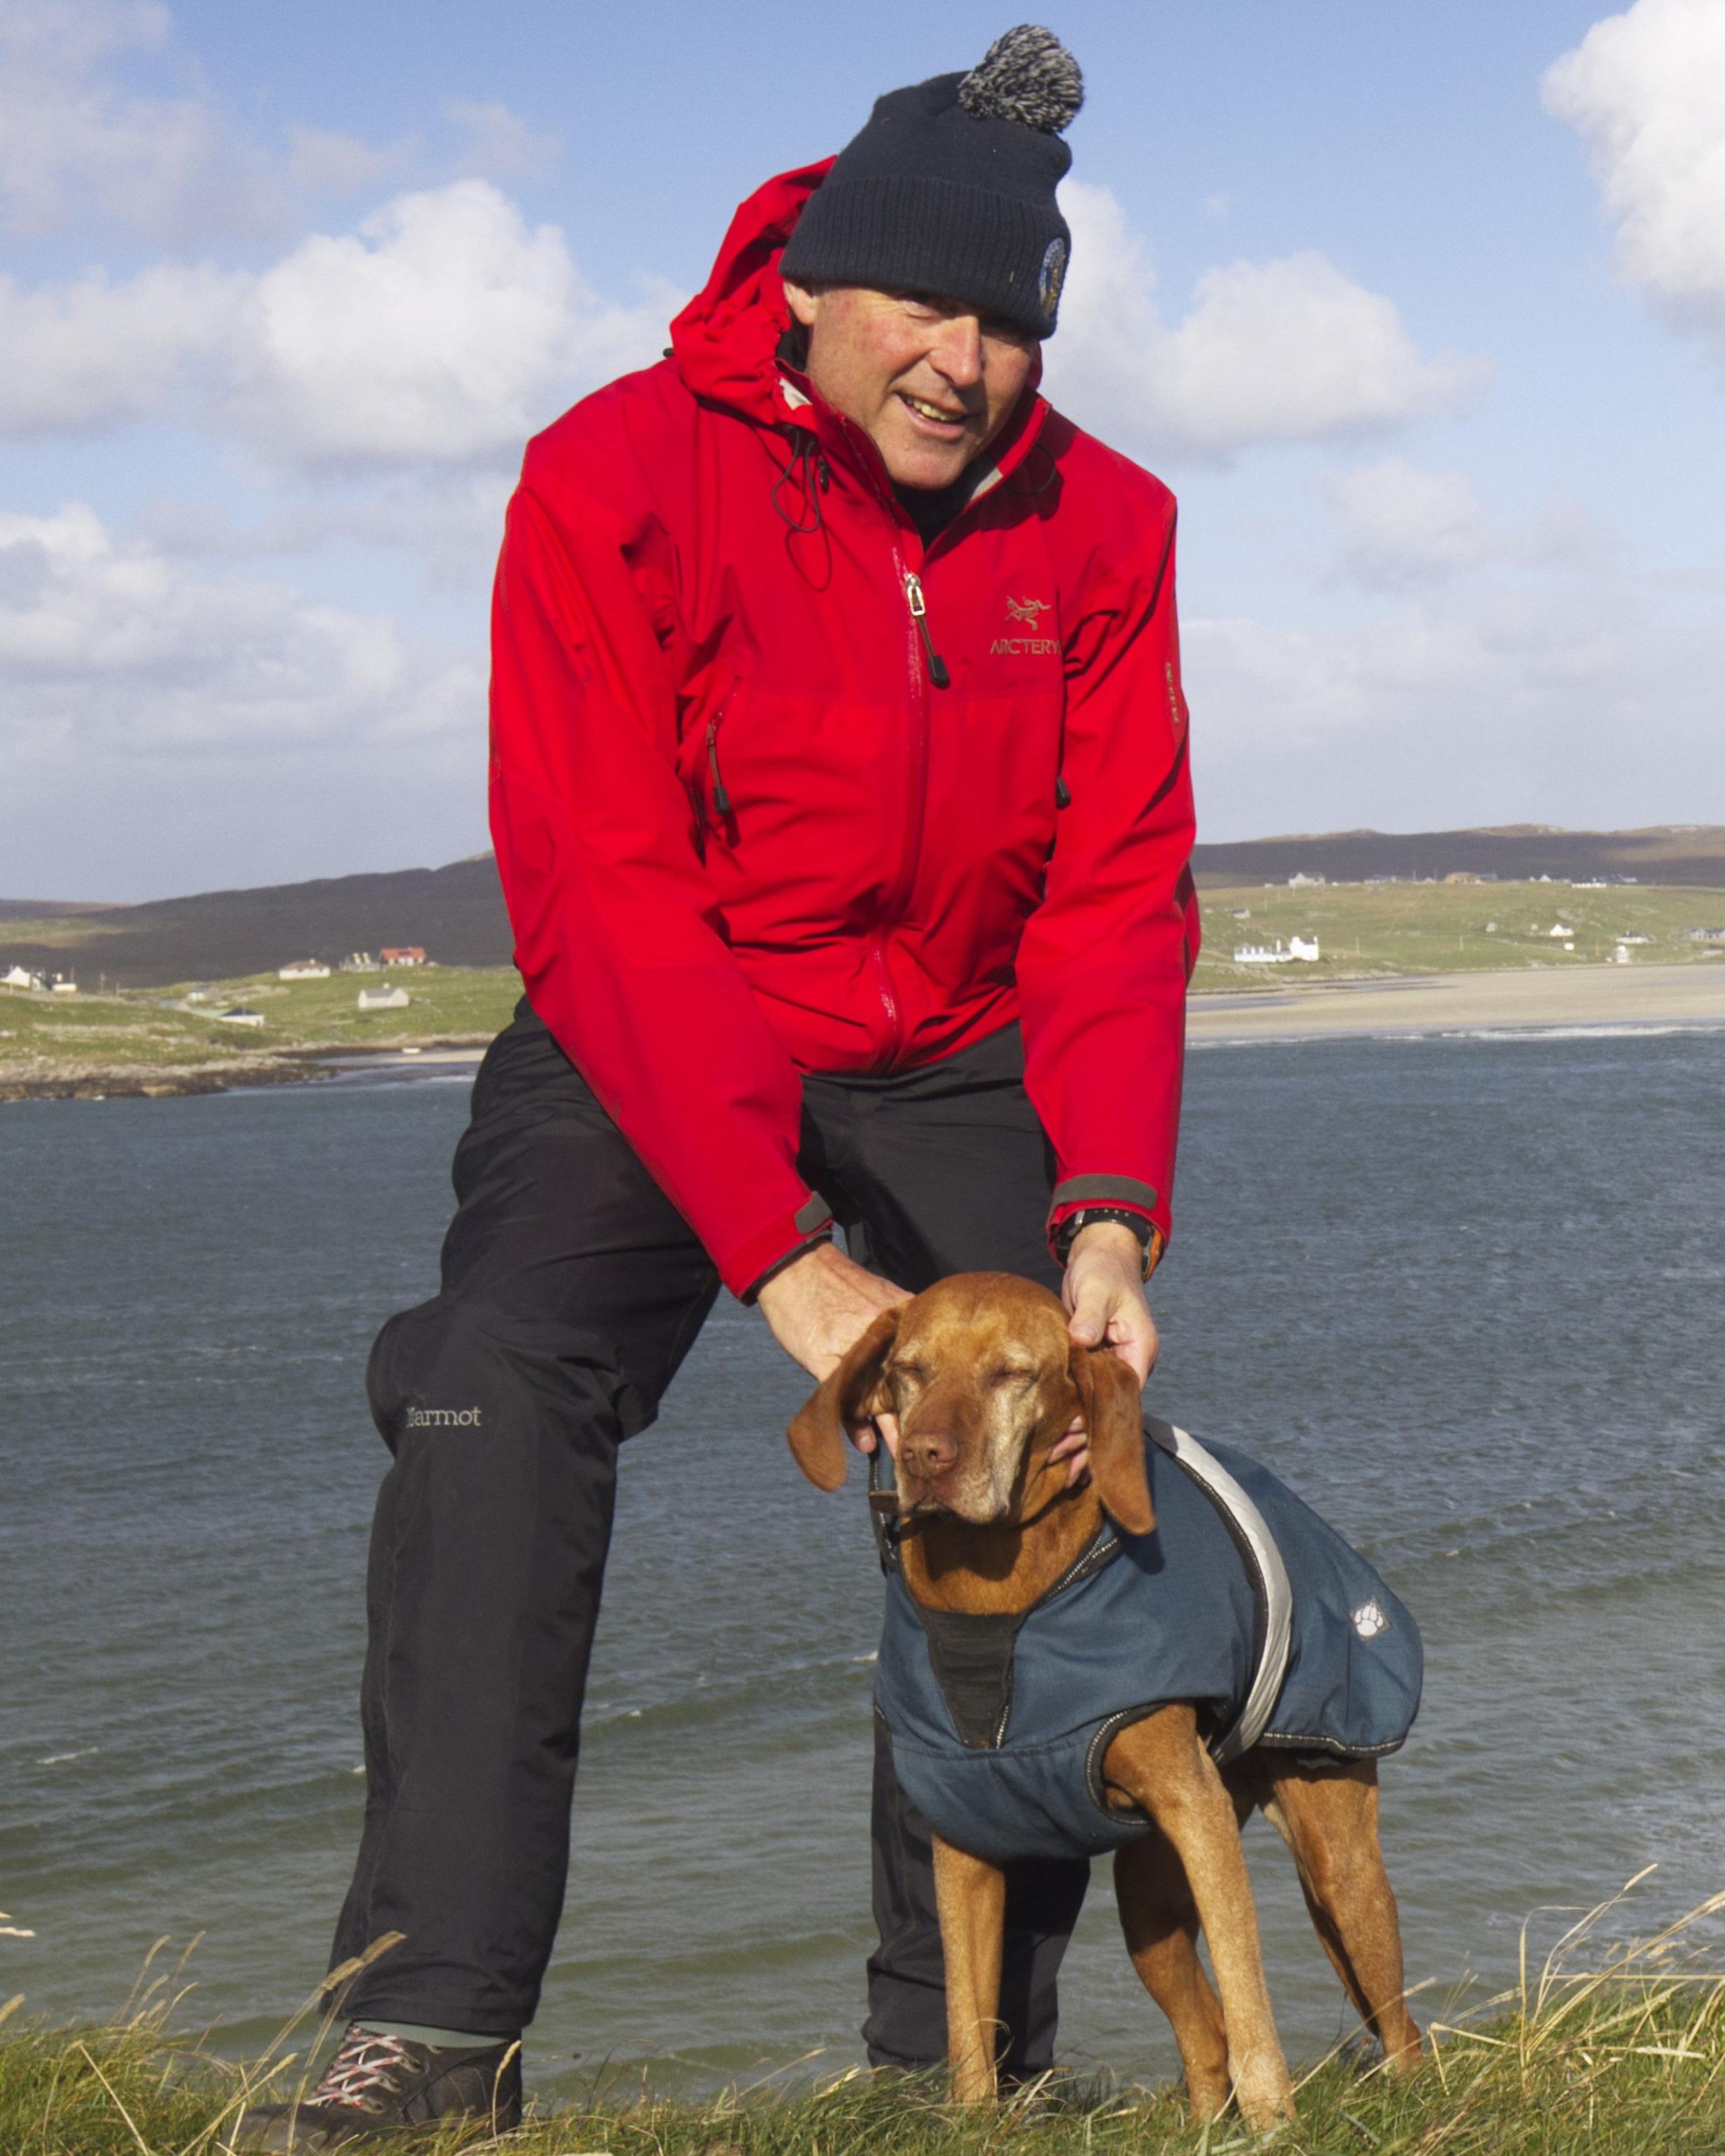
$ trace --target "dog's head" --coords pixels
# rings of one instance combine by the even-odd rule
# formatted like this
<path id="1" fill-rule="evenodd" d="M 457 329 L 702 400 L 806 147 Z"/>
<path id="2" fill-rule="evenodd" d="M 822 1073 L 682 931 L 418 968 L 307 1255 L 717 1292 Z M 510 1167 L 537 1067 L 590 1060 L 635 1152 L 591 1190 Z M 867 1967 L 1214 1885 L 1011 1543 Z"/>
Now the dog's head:
<path id="1" fill-rule="evenodd" d="M 1110 1351 L 1086 1349 L 1070 1341 L 1067 1315 L 1055 1296 L 1030 1281 L 1003 1274 L 956 1275 L 875 1320 L 789 1424 L 790 1449 L 804 1473 L 822 1490 L 836 1490 L 846 1478 L 845 1428 L 883 1412 L 898 1419 L 897 1476 L 903 1509 L 936 1507 L 978 1525 L 1014 1518 L 1029 1466 L 1041 1460 L 1078 1416 L 1088 1432 L 1092 1482 L 1103 1507 L 1128 1533 L 1147 1533 L 1155 1524 L 1145 1467 L 1138 1388 L 1132 1370 Z"/>

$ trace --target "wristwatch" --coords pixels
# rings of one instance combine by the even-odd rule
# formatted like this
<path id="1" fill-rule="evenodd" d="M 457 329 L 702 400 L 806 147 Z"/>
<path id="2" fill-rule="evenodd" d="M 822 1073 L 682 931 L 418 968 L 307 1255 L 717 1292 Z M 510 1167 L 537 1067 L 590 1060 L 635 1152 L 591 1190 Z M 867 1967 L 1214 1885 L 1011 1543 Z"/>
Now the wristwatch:
<path id="1" fill-rule="evenodd" d="M 1073 1243 L 1083 1228 L 1102 1222 L 1116 1222 L 1129 1229 L 1139 1240 L 1147 1278 L 1158 1240 L 1153 1224 L 1142 1214 L 1121 1207 L 1096 1205 L 1081 1208 L 1058 1224 L 1052 1239 L 1052 1247 L 1057 1260 L 1063 1265 L 1068 1262 Z"/>

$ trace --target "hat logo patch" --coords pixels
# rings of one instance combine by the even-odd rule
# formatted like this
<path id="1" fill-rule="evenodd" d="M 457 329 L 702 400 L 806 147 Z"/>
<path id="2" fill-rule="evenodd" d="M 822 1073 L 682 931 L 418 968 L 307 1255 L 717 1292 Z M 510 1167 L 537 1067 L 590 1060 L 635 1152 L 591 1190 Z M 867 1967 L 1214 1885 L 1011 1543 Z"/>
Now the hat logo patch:
<path id="1" fill-rule="evenodd" d="M 1352 1620 L 1358 1635 L 1363 1641 L 1374 1639 L 1389 1629 L 1389 1621 L 1388 1614 L 1376 1599 L 1373 1597 L 1352 1613 Z"/>
<path id="2" fill-rule="evenodd" d="M 1067 244 L 1064 238 L 1057 236 L 1049 243 L 1043 257 L 1038 280 L 1039 304 L 1045 317 L 1051 319 L 1056 311 L 1067 264 Z"/>

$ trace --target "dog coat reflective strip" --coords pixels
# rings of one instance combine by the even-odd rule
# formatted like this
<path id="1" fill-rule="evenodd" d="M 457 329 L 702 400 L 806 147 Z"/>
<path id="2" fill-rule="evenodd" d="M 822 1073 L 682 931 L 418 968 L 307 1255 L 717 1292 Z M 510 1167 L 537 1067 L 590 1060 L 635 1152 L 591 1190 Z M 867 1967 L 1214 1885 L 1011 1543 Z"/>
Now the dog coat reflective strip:
<path id="1" fill-rule="evenodd" d="M 1256 1569 L 1262 1634 L 1254 1677 L 1237 1720 L 1210 1748 L 1219 1764 L 1242 1755 L 1256 1743 L 1266 1727 L 1285 1679 L 1291 1643 L 1291 1589 L 1279 1549 L 1260 1511 L 1219 1460 L 1182 1429 L 1147 1419 L 1146 1428 L 1153 1440 L 1172 1454 L 1230 1517 L 1243 1558 Z"/>
<path id="2" fill-rule="evenodd" d="M 1164 1424 L 1153 1426 L 1146 1455 L 1158 1525 L 1148 1537 L 1125 1537 L 1106 1522 L 1086 1554 L 1040 1602 L 1020 1616 L 976 1617 L 918 1609 L 896 1568 L 890 1571 L 875 1693 L 905 1793 L 943 1839 L 997 1862 L 1028 1856 L 1096 1856 L 1139 1836 L 1149 1820 L 1106 1804 L 1101 1765 L 1114 1734 L 1173 1700 L 1193 1701 L 1214 1749 L 1235 1755 L 1256 1743 L 1350 1758 L 1390 1753 L 1403 1743 L 1419 1704 L 1422 1658 L 1417 1628 L 1372 1567 L 1267 1470 L 1229 1446 L 1203 1447 Z M 1278 1561 L 1286 1590 L 1286 1649 L 1276 1646 Z"/>

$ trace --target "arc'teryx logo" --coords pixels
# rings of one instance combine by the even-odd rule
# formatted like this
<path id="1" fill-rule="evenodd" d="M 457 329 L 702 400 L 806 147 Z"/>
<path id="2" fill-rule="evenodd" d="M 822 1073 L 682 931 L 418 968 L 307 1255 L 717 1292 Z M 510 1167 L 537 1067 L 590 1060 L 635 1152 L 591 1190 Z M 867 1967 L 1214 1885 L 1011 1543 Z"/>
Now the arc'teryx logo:
<path id="1" fill-rule="evenodd" d="M 1051 610 L 1051 603 L 1037 598 L 1014 599 L 1009 597 L 1005 602 L 1009 623 L 1025 625 L 1033 634 L 997 638 L 991 645 L 991 655 L 1052 655 L 1058 651 L 1058 641 L 1053 637 L 1034 634 L 1042 612 Z"/>
<path id="2" fill-rule="evenodd" d="M 482 1425 L 481 1409 L 477 1406 L 459 1410 L 448 1409 L 430 1409 L 410 1404 L 405 1410 L 404 1422 L 406 1428 L 475 1428 Z"/>

